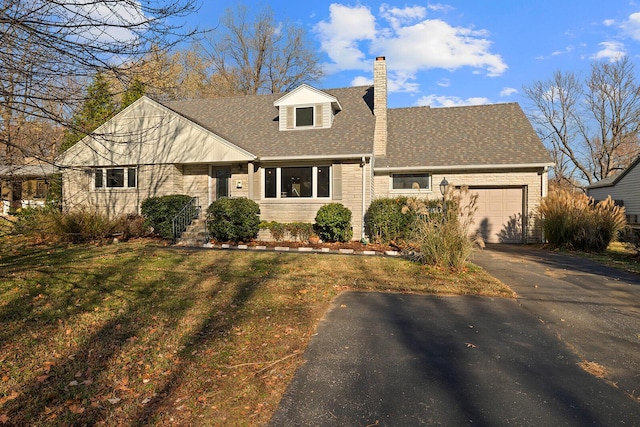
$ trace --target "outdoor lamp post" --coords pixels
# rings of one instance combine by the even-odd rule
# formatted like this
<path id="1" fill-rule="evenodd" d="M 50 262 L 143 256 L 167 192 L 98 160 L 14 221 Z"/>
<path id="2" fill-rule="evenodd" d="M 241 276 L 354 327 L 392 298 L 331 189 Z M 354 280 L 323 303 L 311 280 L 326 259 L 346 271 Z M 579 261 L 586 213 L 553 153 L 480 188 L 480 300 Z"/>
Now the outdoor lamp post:
<path id="1" fill-rule="evenodd" d="M 443 197 L 443 211 L 446 218 L 446 212 L 447 208 L 446 203 L 446 199 L 445 195 L 446 189 L 449 184 L 445 177 L 440 183 L 439 188 L 441 193 Z"/>

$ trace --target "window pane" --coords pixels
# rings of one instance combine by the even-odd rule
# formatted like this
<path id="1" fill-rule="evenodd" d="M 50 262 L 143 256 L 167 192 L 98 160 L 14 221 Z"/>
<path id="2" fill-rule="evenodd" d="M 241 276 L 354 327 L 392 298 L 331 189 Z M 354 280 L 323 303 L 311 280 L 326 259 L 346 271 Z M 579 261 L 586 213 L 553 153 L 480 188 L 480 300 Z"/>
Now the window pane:
<path id="1" fill-rule="evenodd" d="M 265 188 L 264 190 L 266 198 L 276 198 L 276 168 L 265 168 Z"/>
<path id="2" fill-rule="evenodd" d="M 296 108 L 296 127 L 303 126 L 313 126 L 313 107 L 306 107 L 304 108 Z"/>
<path id="3" fill-rule="evenodd" d="M 115 169 L 107 169 L 107 187 L 124 187 L 124 169 L 120 168 Z"/>
<path id="4" fill-rule="evenodd" d="M 330 183 L 329 176 L 329 166 L 319 166 L 317 169 L 317 197 L 329 197 L 329 181 Z"/>
<path id="5" fill-rule="evenodd" d="M 48 190 L 48 186 L 46 182 L 47 181 L 38 180 L 36 186 L 36 192 L 35 197 L 38 198 L 46 198 Z"/>
<path id="6" fill-rule="evenodd" d="M 103 186 L 103 170 L 101 169 L 97 169 L 94 171 L 95 179 L 95 188 L 102 188 Z"/>
<path id="7" fill-rule="evenodd" d="M 136 187 L 137 183 L 137 169 L 135 168 L 128 168 L 128 175 L 127 173 L 128 178 L 128 182 L 127 187 L 131 188 Z"/>
<path id="8" fill-rule="evenodd" d="M 281 168 L 281 197 L 312 197 L 312 167 L 290 167 L 290 168 Z"/>
<path id="9" fill-rule="evenodd" d="M 393 174 L 393 189 L 415 189 L 413 190 L 422 189 L 429 189 L 429 174 Z"/>

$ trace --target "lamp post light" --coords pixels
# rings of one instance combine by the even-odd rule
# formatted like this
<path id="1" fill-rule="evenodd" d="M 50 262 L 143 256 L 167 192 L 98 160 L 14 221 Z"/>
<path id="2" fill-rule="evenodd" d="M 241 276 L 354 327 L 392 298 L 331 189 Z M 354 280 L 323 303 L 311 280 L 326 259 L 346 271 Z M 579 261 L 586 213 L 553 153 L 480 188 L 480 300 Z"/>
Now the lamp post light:
<path id="1" fill-rule="evenodd" d="M 447 187 L 449 184 L 445 177 L 440 183 L 439 188 L 441 193 L 443 197 L 443 212 L 446 219 L 446 214 L 447 208 L 446 203 L 446 199 L 445 195 Z"/>

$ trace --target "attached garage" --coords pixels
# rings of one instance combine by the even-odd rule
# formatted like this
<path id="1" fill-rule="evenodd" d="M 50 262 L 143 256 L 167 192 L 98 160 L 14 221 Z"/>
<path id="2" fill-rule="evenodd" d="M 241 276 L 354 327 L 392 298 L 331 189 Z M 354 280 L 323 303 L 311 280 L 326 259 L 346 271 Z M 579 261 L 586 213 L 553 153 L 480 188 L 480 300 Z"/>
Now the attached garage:
<path id="1" fill-rule="evenodd" d="M 480 235 L 486 243 L 522 243 L 526 222 L 523 214 L 526 210 L 525 204 L 527 187 L 477 188 L 470 189 L 471 194 L 478 194 L 477 210 L 474 216 L 474 221 L 469 230 L 471 235 Z"/>

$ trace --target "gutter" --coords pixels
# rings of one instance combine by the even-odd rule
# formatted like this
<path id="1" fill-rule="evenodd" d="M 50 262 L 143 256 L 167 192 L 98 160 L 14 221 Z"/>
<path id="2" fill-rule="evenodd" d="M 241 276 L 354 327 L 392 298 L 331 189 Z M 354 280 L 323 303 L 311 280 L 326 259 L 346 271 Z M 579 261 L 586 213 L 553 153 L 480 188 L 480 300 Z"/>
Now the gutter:
<path id="1" fill-rule="evenodd" d="M 443 171 L 466 170 L 489 170 L 504 169 L 506 170 L 516 168 L 546 168 L 554 165 L 551 163 L 524 163 L 522 164 L 499 164 L 489 165 L 485 164 L 475 165 L 461 165 L 439 166 L 417 166 L 395 167 L 383 167 L 375 168 L 375 172 L 388 172 L 411 171 Z"/>
<path id="2" fill-rule="evenodd" d="M 359 160 L 365 157 L 369 158 L 372 155 L 369 153 L 352 154 L 334 155 L 329 154 L 317 155 L 295 156 L 270 156 L 258 157 L 255 161 L 262 162 L 288 161 L 313 160 L 334 160 L 355 159 Z"/>

